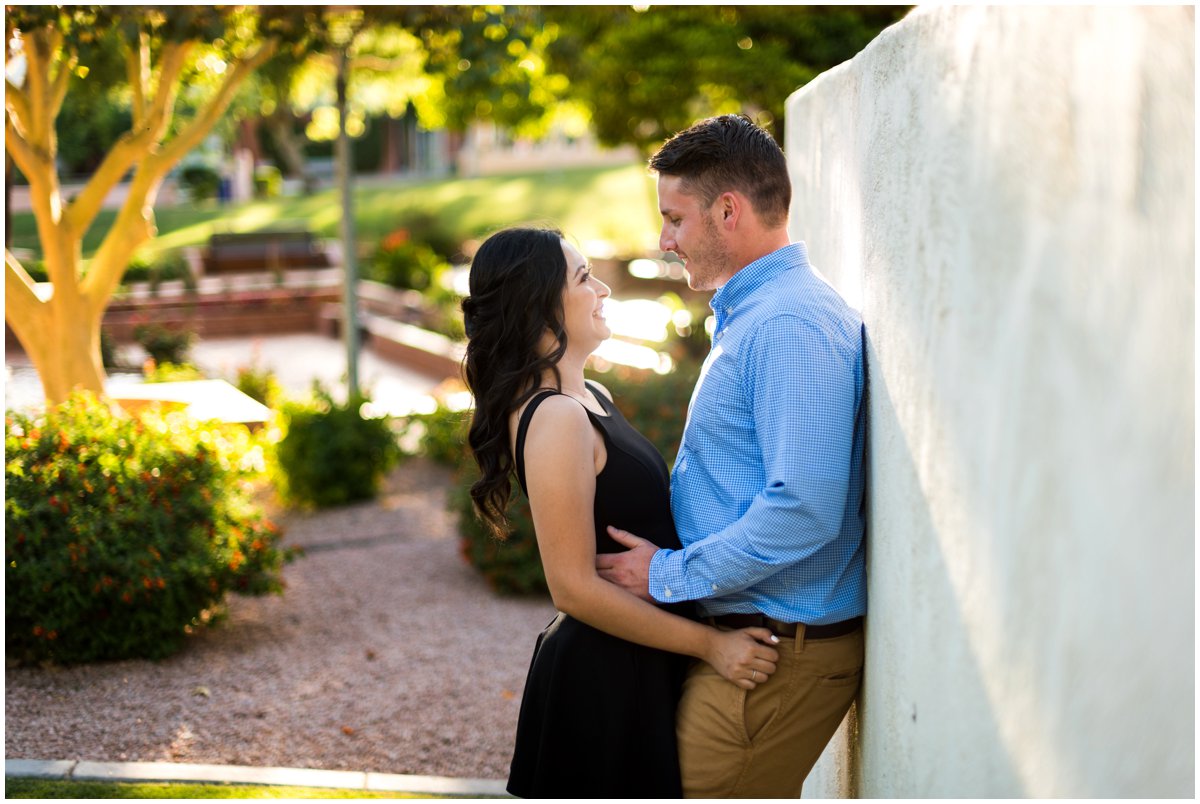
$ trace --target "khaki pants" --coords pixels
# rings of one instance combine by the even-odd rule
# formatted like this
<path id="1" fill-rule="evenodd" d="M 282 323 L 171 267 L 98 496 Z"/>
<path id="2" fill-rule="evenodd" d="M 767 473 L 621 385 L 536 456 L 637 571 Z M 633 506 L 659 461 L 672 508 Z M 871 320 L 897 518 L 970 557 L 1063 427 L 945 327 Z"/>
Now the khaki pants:
<path id="1" fill-rule="evenodd" d="M 795 639 L 782 638 L 777 648 L 780 656 L 777 672 L 753 691 L 746 691 L 720 677 L 708 663 L 695 662 L 685 682 L 677 716 L 677 731 L 684 796 L 690 798 L 779 798 L 800 796 L 803 782 L 842 720 L 859 690 L 864 656 L 864 634 L 861 628 L 854 633 L 830 639 L 805 641 L 800 631 Z"/>

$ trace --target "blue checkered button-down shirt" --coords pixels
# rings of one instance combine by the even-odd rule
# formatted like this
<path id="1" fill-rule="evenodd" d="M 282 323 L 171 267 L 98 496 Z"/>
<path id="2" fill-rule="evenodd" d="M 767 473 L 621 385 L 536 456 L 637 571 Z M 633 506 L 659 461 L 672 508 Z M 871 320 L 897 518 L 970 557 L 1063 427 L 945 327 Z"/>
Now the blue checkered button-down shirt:
<path id="1" fill-rule="evenodd" d="M 866 613 L 863 499 L 865 433 L 863 332 L 861 318 L 809 265 L 805 245 L 798 242 L 764 257 L 741 269 L 711 300 L 717 323 L 713 343 L 692 398 L 682 444 L 671 475 L 672 508 L 683 550 L 658 550 L 650 564 L 649 585 L 652 596 L 665 603 L 696 599 L 703 615 L 760 612 L 784 621 L 826 625 Z"/>

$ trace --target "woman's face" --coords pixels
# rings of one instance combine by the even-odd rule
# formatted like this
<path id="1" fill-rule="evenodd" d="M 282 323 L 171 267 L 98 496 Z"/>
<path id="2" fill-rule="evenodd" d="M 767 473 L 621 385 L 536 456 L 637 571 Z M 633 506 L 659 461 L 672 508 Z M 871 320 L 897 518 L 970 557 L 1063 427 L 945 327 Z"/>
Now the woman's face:
<path id="1" fill-rule="evenodd" d="M 567 335 L 568 348 L 586 349 L 588 355 L 612 334 L 603 314 L 603 302 L 611 293 L 610 288 L 593 276 L 586 258 L 575 248 L 564 240 L 562 246 L 566 262 L 566 275 L 562 298 L 564 325 Z"/>

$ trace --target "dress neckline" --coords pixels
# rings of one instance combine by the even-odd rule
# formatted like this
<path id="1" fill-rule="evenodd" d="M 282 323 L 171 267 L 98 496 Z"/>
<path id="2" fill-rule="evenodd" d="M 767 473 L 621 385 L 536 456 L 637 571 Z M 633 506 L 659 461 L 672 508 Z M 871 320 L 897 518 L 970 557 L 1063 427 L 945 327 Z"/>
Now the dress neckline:
<path id="1" fill-rule="evenodd" d="M 602 394 L 598 393 L 590 383 L 586 385 L 596 403 L 600 406 L 602 412 L 598 412 L 588 407 L 584 400 L 570 393 L 549 387 L 539 387 L 537 396 L 543 396 L 545 391 L 554 394 L 566 396 L 572 399 L 581 405 L 590 415 L 605 419 L 611 419 L 612 415 Z"/>

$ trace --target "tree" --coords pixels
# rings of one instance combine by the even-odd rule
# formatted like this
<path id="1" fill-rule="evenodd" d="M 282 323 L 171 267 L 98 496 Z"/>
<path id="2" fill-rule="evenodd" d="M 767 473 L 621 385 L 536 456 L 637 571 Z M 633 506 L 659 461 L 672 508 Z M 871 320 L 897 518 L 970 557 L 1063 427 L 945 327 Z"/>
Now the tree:
<path id="1" fill-rule="evenodd" d="M 6 17 L 6 62 L 24 64 L 24 76 L 6 76 L 6 150 L 27 180 L 45 266 L 54 290 L 48 298 L 40 298 L 29 274 L 10 250 L 5 251 L 5 317 L 38 370 L 48 403 L 63 401 L 75 387 L 104 394 L 99 334 L 102 316 L 134 251 L 155 234 L 153 204 L 164 176 L 211 131 L 244 80 L 276 50 L 278 40 L 259 31 L 257 15 L 245 8 L 179 7 L 173 8 L 9 6 Z M 80 80 L 113 81 L 114 76 L 90 72 L 114 51 L 120 53 L 131 98 L 131 128 L 116 141 L 75 199 L 63 199 L 56 168 L 57 146 L 56 123 L 69 88 Z M 104 196 L 132 170 L 128 196 L 85 272 L 82 265 L 80 241 L 99 213 Z M 192 118 L 182 119 L 176 114 L 177 96 L 184 85 L 212 87 Z"/>
<path id="2" fill-rule="evenodd" d="M 776 138 L 781 141 L 785 98 L 818 74 L 854 56 L 884 28 L 901 18 L 909 8 L 893 6 L 653 6 L 648 7 L 547 7 L 542 9 L 555 40 L 548 50 L 551 68 L 570 78 L 571 91 L 588 105 L 599 141 L 609 145 L 632 143 L 646 151 L 698 119 L 712 114 L 747 111 L 761 124 L 773 127 Z"/>

